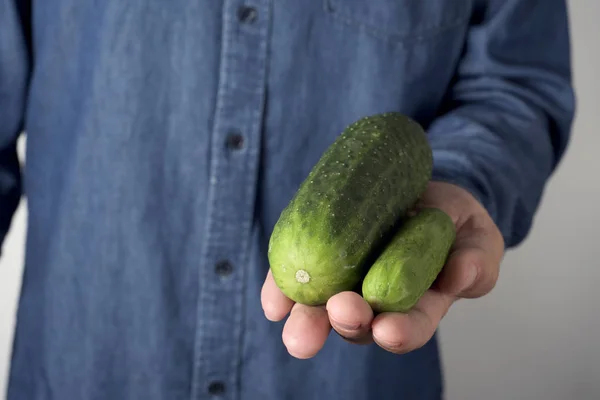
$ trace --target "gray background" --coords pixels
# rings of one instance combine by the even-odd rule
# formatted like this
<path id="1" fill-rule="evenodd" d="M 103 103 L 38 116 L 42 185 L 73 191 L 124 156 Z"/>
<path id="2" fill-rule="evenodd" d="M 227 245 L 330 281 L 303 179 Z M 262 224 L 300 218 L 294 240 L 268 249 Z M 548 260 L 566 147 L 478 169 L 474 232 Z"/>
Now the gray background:
<path id="1" fill-rule="evenodd" d="M 465 300 L 455 304 L 442 323 L 439 331 L 446 377 L 448 400 L 561 400 L 572 399 L 585 400 L 600 399 L 600 320 L 598 316 L 600 273 L 600 80 L 598 73 L 600 69 L 600 2 L 593 0 L 570 0 L 569 4 L 572 30 L 575 82 L 578 96 L 578 110 L 572 140 L 564 160 L 549 184 L 531 234 L 521 246 L 506 255 L 497 286 L 489 295 L 477 300 Z M 4 245 L 4 252 L 0 260 L 0 397 L 4 398 L 17 298 L 21 280 L 26 213 L 22 205 L 14 221 L 13 227 Z"/>

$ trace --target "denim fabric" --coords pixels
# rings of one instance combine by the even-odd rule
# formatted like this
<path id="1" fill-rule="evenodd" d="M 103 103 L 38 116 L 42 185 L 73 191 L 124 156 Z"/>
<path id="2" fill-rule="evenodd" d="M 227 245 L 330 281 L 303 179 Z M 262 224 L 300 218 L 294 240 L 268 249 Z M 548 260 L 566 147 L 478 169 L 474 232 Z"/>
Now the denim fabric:
<path id="1" fill-rule="evenodd" d="M 437 400 L 443 397 L 443 382 L 436 338 L 418 350 L 400 357 L 371 346 L 350 345 L 332 333 L 323 351 L 310 361 L 290 358 L 281 340 L 282 323 L 268 323 L 261 310 L 260 289 L 268 268 L 267 241 L 277 218 L 315 162 L 346 125 L 367 114 L 398 110 L 412 116 L 427 129 L 434 151 L 435 179 L 457 183 L 473 193 L 487 208 L 501 230 L 509 247 L 518 245 L 528 233 L 545 184 L 566 149 L 575 106 L 571 80 L 568 22 L 564 0 L 192 0 L 0 0 L 0 236 L 4 239 L 20 197 L 28 196 L 27 249 L 8 391 L 8 400 L 183 400 L 212 399 L 271 400 Z M 27 134 L 26 165 L 20 168 L 14 145 L 21 131 Z"/>

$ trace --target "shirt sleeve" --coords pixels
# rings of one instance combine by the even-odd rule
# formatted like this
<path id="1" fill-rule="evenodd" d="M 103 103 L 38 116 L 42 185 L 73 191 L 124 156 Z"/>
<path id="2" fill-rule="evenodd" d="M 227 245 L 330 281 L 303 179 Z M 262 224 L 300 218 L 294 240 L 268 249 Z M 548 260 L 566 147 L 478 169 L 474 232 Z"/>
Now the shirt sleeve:
<path id="1" fill-rule="evenodd" d="M 463 53 L 442 111 L 428 128 L 433 151 L 434 165 L 433 179 L 454 183 L 470 191 L 486 208 L 502 232 L 507 248 L 520 244 L 528 234 L 546 183 L 561 159 L 569 141 L 571 126 L 575 110 L 575 97 L 571 80 L 570 43 L 567 8 L 564 0 L 491 0 L 477 2 L 466 38 Z"/>
<path id="2" fill-rule="evenodd" d="M 0 245 L 3 243 L 22 195 L 20 166 L 17 151 L 17 139 L 22 131 L 29 63 L 29 54 L 27 42 L 26 27 L 22 22 L 28 13 L 28 3 L 24 0 L 0 0 Z"/>

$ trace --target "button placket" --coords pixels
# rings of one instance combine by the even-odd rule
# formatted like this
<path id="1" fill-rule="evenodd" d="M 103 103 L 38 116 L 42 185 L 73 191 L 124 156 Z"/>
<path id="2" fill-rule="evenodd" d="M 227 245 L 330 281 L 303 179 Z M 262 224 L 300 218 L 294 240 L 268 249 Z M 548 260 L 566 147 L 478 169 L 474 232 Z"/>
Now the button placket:
<path id="1" fill-rule="evenodd" d="M 222 30 L 221 75 L 226 78 L 219 81 L 217 92 L 211 151 L 211 189 L 206 240 L 201 263 L 198 309 L 198 328 L 196 332 L 193 399 L 216 398 L 239 400 L 239 395 L 228 385 L 237 385 L 240 379 L 239 372 L 232 361 L 242 353 L 242 342 L 244 315 L 244 293 L 246 270 L 251 252 L 250 241 L 254 208 L 254 199 L 257 187 L 255 178 L 258 173 L 263 110 L 266 93 L 267 41 L 269 37 L 269 0 L 254 0 L 254 6 L 240 4 L 237 0 L 225 0 L 224 10 L 229 14 L 222 19 L 225 25 Z"/>

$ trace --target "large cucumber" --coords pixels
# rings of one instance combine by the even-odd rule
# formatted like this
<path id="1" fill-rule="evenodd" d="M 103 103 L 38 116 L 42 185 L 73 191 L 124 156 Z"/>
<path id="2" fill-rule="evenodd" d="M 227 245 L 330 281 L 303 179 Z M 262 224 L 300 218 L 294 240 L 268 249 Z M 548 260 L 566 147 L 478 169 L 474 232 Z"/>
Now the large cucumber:
<path id="1" fill-rule="evenodd" d="M 445 263 L 451 247 L 455 239 L 455 226 L 451 218 L 441 210 L 434 208 L 424 208 L 414 216 L 409 217 L 370 268 L 362 283 L 362 296 L 370 305 L 375 312 L 407 312 L 414 306 L 435 280 Z"/>
<path id="2" fill-rule="evenodd" d="M 275 281 L 284 294 L 294 301 L 309 305 L 322 305 L 334 294 L 355 288 L 363 277 L 366 261 L 374 248 L 378 247 L 389 229 L 414 205 L 426 188 L 432 172 L 432 152 L 425 132 L 417 122 L 399 113 L 383 113 L 362 118 L 348 126 L 324 153 L 281 214 L 270 238 L 268 253 L 270 267 Z"/>

